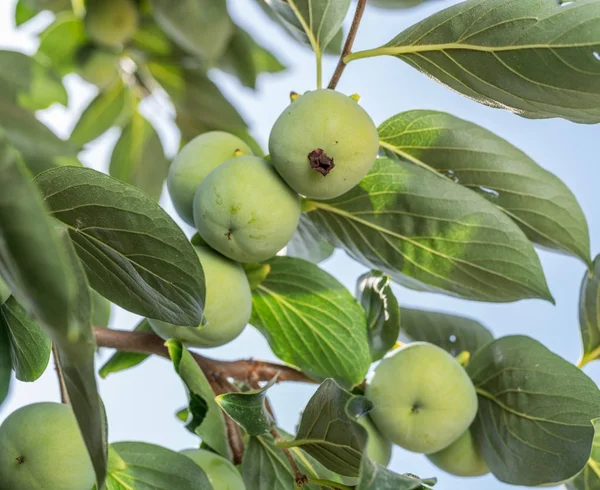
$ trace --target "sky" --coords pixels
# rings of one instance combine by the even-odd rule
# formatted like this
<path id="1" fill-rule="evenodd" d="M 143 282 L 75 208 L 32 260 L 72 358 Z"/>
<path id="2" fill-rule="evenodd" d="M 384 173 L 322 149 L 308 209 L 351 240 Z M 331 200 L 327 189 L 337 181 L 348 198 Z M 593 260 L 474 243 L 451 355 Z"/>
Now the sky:
<path id="1" fill-rule="evenodd" d="M 576 124 L 560 120 L 528 120 L 498 109 L 488 108 L 448 90 L 395 58 L 383 57 L 356 61 L 348 66 L 338 87 L 341 92 L 361 94 L 361 104 L 378 124 L 397 113 L 413 109 L 428 109 L 445 111 L 481 125 L 508 140 L 565 182 L 578 198 L 589 223 L 593 256 L 600 250 L 600 220 L 598 191 L 600 126 Z M 583 263 L 572 257 L 540 251 L 540 256 L 556 306 L 540 300 L 529 300 L 508 304 L 492 304 L 461 300 L 437 294 L 416 292 L 396 285 L 394 289 L 400 304 L 455 313 L 478 319 L 497 336 L 516 334 L 530 335 L 569 361 L 576 364 L 581 352 L 577 308 L 580 283 L 585 270 Z M 110 441 L 136 440 L 150 442 L 178 450 L 197 445 L 197 439 L 186 431 L 173 414 L 187 403 L 185 392 L 169 363 L 161 359 L 151 359 L 136 368 L 100 381 L 100 391 L 107 408 Z M 235 21 L 254 35 L 259 42 L 274 52 L 289 68 L 285 73 L 260 77 L 257 91 L 246 89 L 228 75 L 211 73 L 213 78 L 236 105 L 249 124 L 255 137 L 266 148 L 271 125 L 288 103 L 290 90 L 301 92 L 315 88 L 315 68 L 312 54 L 294 42 L 264 15 L 253 0 L 229 0 L 230 11 Z M 454 0 L 434 0 L 411 10 L 392 11 L 367 8 L 355 45 L 356 50 L 376 47 L 388 41 L 409 26 L 443 8 L 458 2 Z M 425 477 L 438 476 L 438 489 L 499 490 L 511 488 L 490 476 L 465 480 L 444 474 L 420 455 L 395 447 L 390 467 L 397 472 L 409 472 Z M 67 137 L 82 110 L 95 94 L 95 89 L 72 74 L 64 79 L 70 95 L 69 109 L 55 105 L 38 116 L 60 136 Z M 0 0 L 0 48 L 33 53 L 37 46 L 34 35 L 36 29 L 45 26 L 50 17 L 42 16 L 16 32 L 13 19 L 14 0 Z M 16 409 L 29 403 L 60 400 L 54 372 L 51 365 L 41 379 L 34 383 L 14 383 L 12 393 L 0 410 L 0 422 Z M 315 387 L 301 384 L 281 383 L 269 391 L 279 424 L 288 431 L 294 430 L 299 414 L 298 407 L 305 406 Z M 226 346 L 206 351 L 208 356 L 227 359 L 252 358 L 276 360 L 264 339 L 250 325 L 239 338 Z M 321 266 L 354 292 L 356 277 L 367 270 L 340 251 Z M 86 148 L 80 157 L 85 164 L 106 171 L 108 157 L 120 131 L 112 130 Z M 149 104 L 144 107 L 144 114 L 158 124 L 161 138 L 168 153 L 172 157 L 178 146 L 178 137 L 164 108 Z M 136 316 L 114 307 L 111 327 L 131 329 L 138 321 Z M 600 379 L 600 361 L 584 369 L 597 383 Z M 332 73 L 337 60 L 330 57 L 324 60 L 324 79 Z M 165 191 L 160 203 L 174 216 L 173 208 Z M 99 364 L 110 356 L 110 352 L 100 352 Z M 189 236 L 193 231 L 177 220 Z"/>

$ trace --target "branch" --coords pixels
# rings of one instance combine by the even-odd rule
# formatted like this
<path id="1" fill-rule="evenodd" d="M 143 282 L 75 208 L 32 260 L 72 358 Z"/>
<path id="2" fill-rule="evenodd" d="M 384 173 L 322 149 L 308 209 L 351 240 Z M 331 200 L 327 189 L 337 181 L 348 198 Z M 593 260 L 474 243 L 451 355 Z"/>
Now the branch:
<path id="1" fill-rule="evenodd" d="M 358 0 L 356 11 L 344 46 L 334 73 L 328 87 L 330 89 L 335 89 L 347 64 L 343 59 L 351 53 L 352 47 L 364 12 L 367 0 Z"/>
<path id="2" fill-rule="evenodd" d="M 283 452 L 287 459 L 294 473 L 294 479 L 297 486 L 301 487 L 308 482 L 307 476 L 302 473 L 296 463 L 289 449 L 287 448 L 280 448 Z M 276 428 L 271 428 L 271 434 L 274 438 L 276 442 L 284 440 Z"/>
<path id="3" fill-rule="evenodd" d="M 60 389 L 61 403 L 66 404 L 70 403 L 69 397 L 64 378 L 64 376 L 60 362 L 58 350 L 54 343 L 52 346 L 52 352 L 53 356 L 58 380 Z"/>
<path id="4" fill-rule="evenodd" d="M 226 361 L 209 358 L 190 351 L 191 354 L 209 380 L 213 379 L 215 374 L 242 381 L 246 381 L 252 378 L 262 381 L 269 381 L 279 372 L 278 381 L 291 381 L 317 384 L 317 382 L 300 371 L 285 365 L 257 360 L 250 359 L 246 360 Z M 113 348 L 122 351 L 157 355 L 165 358 L 170 359 L 169 353 L 162 339 L 153 333 L 133 332 L 94 327 L 97 345 L 101 347 Z"/>

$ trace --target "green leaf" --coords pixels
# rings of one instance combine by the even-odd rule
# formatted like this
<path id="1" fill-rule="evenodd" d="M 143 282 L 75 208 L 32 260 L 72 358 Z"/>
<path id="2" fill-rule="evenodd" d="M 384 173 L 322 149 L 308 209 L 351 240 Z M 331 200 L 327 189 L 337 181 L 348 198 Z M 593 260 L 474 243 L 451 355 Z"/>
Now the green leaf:
<path id="1" fill-rule="evenodd" d="M 472 357 L 466 368 L 476 388 L 479 404 L 477 418 L 471 428 L 480 448 L 483 458 L 493 474 L 500 480 L 510 484 L 530 486 L 557 484 L 575 476 L 584 468 L 591 453 L 594 430 L 591 420 L 597 417 L 600 404 L 600 392 L 593 381 L 580 370 L 564 360 L 533 339 L 523 336 L 507 336 L 487 344 Z"/>
<path id="2" fill-rule="evenodd" d="M 87 43 L 87 39 L 82 21 L 70 11 L 58 14 L 54 22 L 47 27 L 39 36 L 40 42 L 36 56 L 42 61 L 52 66 L 62 75 L 75 71 L 76 52 Z"/>
<path id="3" fill-rule="evenodd" d="M 331 377 L 344 386 L 350 387 L 362 381 L 370 365 L 365 316 L 364 312 L 346 288 L 334 278 L 313 264 L 303 260 L 287 257 L 275 257 L 266 262 L 271 268 L 269 275 L 253 292 L 253 310 L 250 323 L 256 327 L 266 338 L 275 355 L 287 363 L 297 367 L 310 376 L 320 379 Z"/>
<path id="4" fill-rule="evenodd" d="M 35 175 L 45 170 L 61 165 L 82 165 L 77 159 L 78 148 L 59 138 L 46 126 L 36 119 L 34 114 L 6 98 L 0 93 L 0 113 L 3 117 L 0 121 L 0 131 L 4 130 L 7 139 L 17 149 L 21 152 L 24 161 L 30 172 Z"/>
<path id="5" fill-rule="evenodd" d="M 75 272 L 77 296 L 73 303 L 71 324 L 68 329 L 60 325 L 51 327 L 50 332 L 57 347 L 59 363 L 61 367 L 68 395 L 93 464 L 96 472 L 98 488 L 102 488 L 106 474 L 107 464 L 107 427 L 106 414 L 97 390 L 94 361 L 97 348 L 91 326 L 92 305 L 86 275 L 66 229 L 61 228 L 60 237 L 68 253 L 69 265 Z M 75 328 L 79 336 L 73 336 L 72 332 Z"/>
<path id="6" fill-rule="evenodd" d="M 106 482 L 106 490 L 174 490 L 214 490 L 203 470 L 193 461 L 184 455 L 156 445 L 140 442 L 119 442 L 111 445 L 112 463 Z"/>
<path id="7" fill-rule="evenodd" d="M 157 23 L 171 38 L 176 43 L 182 48 L 192 54 L 208 60 L 217 59 L 222 55 L 233 32 L 234 27 L 229 17 L 225 0 L 181 0 L 175 5 L 169 0 L 150 0 L 153 15 Z"/>
<path id="8" fill-rule="evenodd" d="M 92 287 L 112 302 L 137 314 L 179 325 L 197 326 L 201 321 L 205 294 L 203 273 L 196 253 L 184 234 L 162 208 L 139 190 L 92 169 L 75 167 L 61 167 L 49 170 L 37 176 L 36 181 L 55 217 L 67 225 L 78 254 L 83 262 Z"/>
<path id="9" fill-rule="evenodd" d="M 595 434 L 592 452 L 585 468 L 572 480 L 566 483 L 567 490 L 600 490 L 600 419 L 594 420 Z"/>
<path id="10" fill-rule="evenodd" d="M 67 254 L 53 226 L 39 192 L 22 162 L 20 157 L 0 131 L 0 271 L 9 284 L 17 299 L 45 325 L 61 325 L 67 327 L 71 325 L 70 311 L 76 293 L 74 273 L 68 266 Z"/>
<path id="11" fill-rule="evenodd" d="M 18 27 L 34 17 L 39 13 L 31 4 L 30 0 L 17 0 L 14 17 L 15 21 L 15 25 Z"/>
<path id="12" fill-rule="evenodd" d="M 439 312 L 401 307 L 402 317 L 401 329 L 412 341 L 423 341 L 435 344 L 455 356 L 464 351 L 473 354 L 489 342 L 493 340 L 493 336 L 490 331 L 477 321 L 466 317 L 453 315 Z"/>
<path id="13" fill-rule="evenodd" d="M 156 132 L 150 123 L 138 112 L 134 112 L 130 121 L 123 130 L 113 150 L 110 162 L 110 175 L 125 182 L 140 188 L 149 196 L 158 201 L 162 192 L 164 181 L 168 175 L 169 163 L 165 155 L 162 144 Z"/>
<path id="14" fill-rule="evenodd" d="M 189 351 L 183 347 L 181 343 L 175 340 L 169 340 L 166 344 L 176 372 L 187 387 L 190 398 L 190 414 L 197 422 L 192 421 L 195 432 L 209 446 L 224 457 L 231 459 L 231 451 L 228 443 L 225 419 L 220 407 L 215 400 L 215 395 L 208 381 Z M 198 403 L 200 399 L 204 401 L 204 406 Z M 202 408 L 200 412 L 193 410 L 198 407 Z"/>
<path id="15" fill-rule="evenodd" d="M 8 395 L 11 383 L 12 365 L 12 361 L 10 351 L 10 346 L 7 328 L 3 321 L 0 318 L 0 407 Z"/>
<path id="16" fill-rule="evenodd" d="M 277 375 L 262 388 L 243 392 L 226 393 L 217 396 L 216 401 L 226 414 L 242 427 L 248 435 L 253 436 L 263 435 L 269 433 L 273 426 L 274 422 L 273 418 L 267 410 L 265 404 L 267 391 L 276 383 Z"/>
<path id="17" fill-rule="evenodd" d="M 331 256 L 335 250 L 335 246 L 331 245 L 319 230 L 310 220 L 303 212 L 296 231 L 287 245 L 286 255 L 306 260 L 315 263 L 319 263 L 325 260 Z"/>
<path id="18" fill-rule="evenodd" d="M 91 322 L 92 326 L 106 328 L 110 322 L 111 310 L 111 303 L 97 292 L 90 288 L 90 292 L 92 304 L 92 313 Z"/>
<path id="19" fill-rule="evenodd" d="M 590 240 L 586 219 L 575 197 L 561 180 L 535 163 L 532 159 L 503 139 L 477 125 L 442 112 L 421 110 L 416 110 L 396 115 L 380 125 L 379 132 L 383 148 L 418 165 L 432 170 L 476 192 L 508 214 L 521 228 L 530 240 L 542 247 L 580 257 L 586 263 L 590 262 Z"/>
<path id="20" fill-rule="evenodd" d="M 129 353 L 131 352 L 116 351 L 111 358 L 99 369 L 99 374 L 102 378 L 106 378 L 110 374 L 116 373 L 122 371 L 132 368 L 140 364 L 148 358 L 150 354 Z M 153 331 L 147 319 L 144 319 L 137 324 L 133 331 L 138 332 L 152 333 Z"/>
<path id="21" fill-rule="evenodd" d="M 371 402 L 364 397 L 356 396 L 342 389 L 333 380 L 329 379 L 322 383 L 307 405 L 303 413 L 298 432 L 294 440 L 279 444 L 280 447 L 300 447 L 327 468 L 341 475 L 350 476 L 359 476 L 362 455 L 365 449 L 367 441 L 367 432 L 355 419 L 368 412 L 372 407 Z"/>
<path id="22" fill-rule="evenodd" d="M 339 31 L 350 6 L 350 0 L 270 0 L 268 4 L 278 16 L 284 26 L 300 41 L 311 45 L 315 53 L 321 54 Z"/>
<path id="23" fill-rule="evenodd" d="M 250 437 L 244 453 L 242 464 L 242 475 L 246 488 L 255 490 L 294 489 L 294 476 L 290 466 L 282 450 L 276 446 L 272 437 Z"/>
<path id="24" fill-rule="evenodd" d="M 285 66 L 269 51 L 257 43 L 252 36 L 236 25 L 234 33 L 224 54 L 219 60 L 218 65 L 220 69 L 237 77 L 244 86 L 255 89 L 258 76 L 262 73 L 277 73 L 285 70 Z"/>
<path id="25" fill-rule="evenodd" d="M 399 336 L 401 320 L 400 309 L 396 298 L 392 290 L 389 276 L 376 269 L 360 276 L 357 281 L 356 296 L 366 313 L 367 321 L 367 331 L 372 361 L 380 360 L 395 344 Z"/>
<path id="26" fill-rule="evenodd" d="M 0 50 L 0 91 L 3 97 L 16 101 L 22 107 L 33 111 L 44 109 L 55 103 L 59 103 L 66 106 L 68 102 L 68 95 L 59 77 L 54 74 L 49 68 L 33 58 L 21 53 L 10 51 Z"/>
<path id="27" fill-rule="evenodd" d="M 336 199 L 311 203 L 317 208 L 307 215 L 328 238 L 331 243 L 343 248 L 354 258 L 365 265 L 388 273 L 394 281 L 412 288 L 433 292 L 442 292 L 469 299 L 496 302 L 514 301 L 525 298 L 542 298 L 552 301 L 539 260 L 530 242 L 510 218 L 477 194 L 405 161 L 395 161 L 383 158 L 377 160 L 368 175 L 352 190 Z"/>
<path id="28" fill-rule="evenodd" d="M 32 382 L 38 379 L 45 371 L 48 365 L 51 353 L 51 342 L 48 336 L 37 323 L 17 301 L 14 297 L 10 297 L 8 301 L 0 307 L 0 321 L 3 325 L 3 329 L 8 336 L 10 355 L 17 379 L 28 382 Z"/>
<path id="29" fill-rule="evenodd" d="M 69 139 L 70 143 L 77 146 L 81 146 L 99 137 L 112 127 L 118 123 L 120 116 L 127 111 L 127 104 L 129 100 L 129 94 L 127 88 L 122 83 L 117 83 L 106 91 L 100 92 L 89 104 L 85 109 L 78 120 L 73 129 Z"/>
<path id="30" fill-rule="evenodd" d="M 152 62 L 147 65 L 150 72 L 170 96 L 177 111 L 177 124 L 182 134 L 183 141 L 187 141 L 202 133 L 213 130 L 221 130 L 235 133 L 246 132 L 246 124 L 235 108 L 225 97 L 214 83 L 201 70 L 186 69 L 176 64 Z"/>
<path id="31" fill-rule="evenodd" d="M 421 479 L 413 475 L 408 474 L 402 475 L 394 473 L 381 465 L 367 458 L 363 458 L 360 480 L 355 490 L 425 490 L 431 485 L 435 485 L 437 479 Z"/>
<path id="32" fill-rule="evenodd" d="M 559 117 L 582 123 L 600 123 L 600 63 L 597 56 L 600 46 L 600 0 L 590 0 L 565 3 L 554 0 L 468 0 L 437 13 L 403 32 L 382 47 L 350 55 L 346 60 L 382 55 L 395 56 L 440 82 L 470 98 L 492 107 L 508 109 L 517 114 L 531 118 Z"/>
<path id="33" fill-rule="evenodd" d="M 581 286 L 579 302 L 579 319 L 581 335 L 583 347 L 583 354 L 578 366 L 582 367 L 593 360 L 600 358 L 600 255 L 597 255 L 593 263 L 593 269 L 590 271 L 586 270 Z"/>

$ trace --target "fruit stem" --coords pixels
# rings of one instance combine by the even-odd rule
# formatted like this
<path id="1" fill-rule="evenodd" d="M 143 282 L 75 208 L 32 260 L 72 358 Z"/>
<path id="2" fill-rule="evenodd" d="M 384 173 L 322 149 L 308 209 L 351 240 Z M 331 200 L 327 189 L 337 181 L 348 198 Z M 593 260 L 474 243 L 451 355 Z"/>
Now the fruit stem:
<path id="1" fill-rule="evenodd" d="M 190 353 L 209 380 L 216 374 L 242 381 L 246 381 L 251 376 L 260 381 L 269 381 L 278 373 L 278 381 L 291 381 L 318 384 L 318 382 L 309 377 L 302 372 L 288 366 L 259 360 L 248 360 L 226 361 L 209 358 L 190 351 Z M 152 333 L 126 331 L 94 327 L 94 332 L 98 347 L 113 348 L 122 351 L 157 355 L 170 360 L 168 349 L 161 338 Z"/>
<path id="2" fill-rule="evenodd" d="M 61 403 L 66 404 L 70 403 L 69 397 L 65 381 L 64 376 L 60 362 L 58 350 L 54 343 L 52 346 L 52 352 L 55 365 L 55 369 L 57 374 L 60 390 Z"/>
<path id="3" fill-rule="evenodd" d="M 345 58 L 351 54 L 354 41 L 366 6 L 367 0 L 358 0 L 357 6 L 353 20 L 335 71 L 328 86 L 329 89 L 335 89 L 347 64 Z"/>
<path id="4" fill-rule="evenodd" d="M 317 88 L 319 91 L 322 87 L 323 83 L 322 78 L 323 80 L 322 71 L 322 55 L 320 52 L 316 53 L 316 70 L 317 84 Z"/>

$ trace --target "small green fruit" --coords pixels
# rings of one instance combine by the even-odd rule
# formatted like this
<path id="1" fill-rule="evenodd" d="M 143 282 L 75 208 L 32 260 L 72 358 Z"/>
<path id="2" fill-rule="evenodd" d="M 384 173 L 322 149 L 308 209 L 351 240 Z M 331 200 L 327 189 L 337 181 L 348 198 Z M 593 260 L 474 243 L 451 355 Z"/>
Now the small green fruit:
<path id="1" fill-rule="evenodd" d="M 239 154 L 252 155 L 252 151 L 246 143 L 235 135 L 219 131 L 215 131 L 202 134 L 189 142 L 180 150 L 170 167 L 167 182 L 170 195 L 176 210 L 183 220 L 190 225 L 194 226 L 193 209 L 193 202 L 195 193 L 199 185 L 209 173 L 221 164 Z"/>
<path id="2" fill-rule="evenodd" d="M 209 174 L 199 186 L 194 199 L 194 219 L 198 232 L 210 246 L 229 258 L 241 262 L 260 262 L 273 256 L 288 243 L 296 229 L 300 216 L 300 198 L 280 178 L 271 165 L 259 157 L 251 156 L 240 156 L 223 164 Z"/>
<path id="3" fill-rule="evenodd" d="M 374 123 L 364 109 L 353 99 L 333 90 L 324 89 L 306 93 L 290 104 L 279 117 L 272 128 L 269 141 L 269 151 L 274 166 L 285 181 L 300 194 L 313 199 L 329 199 L 339 196 L 357 185 L 374 164 L 379 148 L 379 137 Z"/>
<path id="4" fill-rule="evenodd" d="M 134 0 L 88 0 L 86 7 L 86 13 L 84 21 L 86 30 L 90 38 L 95 42 L 99 44 L 111 47 L 119 47 L 133 37 L 138 25 L 138 12 Z"/>
<path id="5" fill-rule="evenodd" d="M 96 86 L 102 91 L 107 89 L 115 83 L 119 77 L 119 70 L 118 66 L 120 57 L 113 53 L 97 49 L 82 54 L 78 74 L 86 81 Z"/>
<path id="6" fill-rule="evenodd" d="M 400 348 L 378 365 L 366 389 L 366 395 L 375 405 L 369 415 L 379 430 L 394 443 L 408 450 L 420 453 L 432 453 L 440 451 L 454 442 L 470 426 L 476 415 L 478 404 L 475 389 L 464 369 L 448 352 L 432 344 L 424 342 L 415 342 Z"/>
<path id="7" fill-rule="evenodd" d="M 199 449 L 183 450 L 181 453 L 193 460 L 205 473 L 212 486 L 216 490 L 245 490 L 245 486 L 242 478 L 240 474 L 232 463 L 219 455 L 207 450 Z"/>
<path id="8" fill-rule="evenodd" d="M 0 306 L 4 304 L 12 294 L 11 290 L 4 280 L 0 276 Z"/>
<path id="9" fill-rule="evenodd" d="M 384 466 L 388 466 L 392 453 L 392 444 L 377 428 L 368 415 L 360 417 L 357 421 L 367 430 L 368 435 L 367 454 L 369 458 Z"/>
<path id="10" fill-rule="evenodd" d="M 439 468 L 450 474 L 462 477 L 470 477 L 481 476 L 490 472 L 479 452 L 470 430 L 466 430 L 453 444 L 438 452 L 427 455 L 428 459 Z"/>
<path id="11" fill-rule="evenodd" d="M 0 490 L 89 490 L 95 486 L 95 473 L 72 410 L 68 405 L 52 403 L 38 403 L 21 408 L 10 415 L 0 427 Z"/>
<path id="12" fill-rule="evenodd" d="M 198 255 L 204 272 L 206 288 L 206 297 L 204 315 L 204 324 L 196 328 L 190 327 L 178 326 L 156 320 L 149 320 L 150 324 L 155 332 L 164 339 L 175 338 L 191 346 L 200 347 L 214 347 L 226 344 L 238 336 L 244 329 L 250 318 L 252 307 L 252 296 L 247 278 L 241 266 L 206 247 L 194 247 Z"/>

